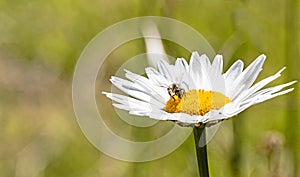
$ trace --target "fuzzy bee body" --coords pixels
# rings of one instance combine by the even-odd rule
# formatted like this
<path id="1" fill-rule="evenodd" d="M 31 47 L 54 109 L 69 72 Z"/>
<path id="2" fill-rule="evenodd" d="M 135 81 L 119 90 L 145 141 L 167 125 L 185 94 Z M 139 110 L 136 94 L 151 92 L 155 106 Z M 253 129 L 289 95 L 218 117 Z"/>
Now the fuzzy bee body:
<path id="1" fill-rule="evenodd" d="M 172 83 L 174 84 L 169 85 L 167 89 L 170 96 L 174 99 L 175 99 L 174 96 L 179 96 L 177 97 L 182 98 L 184 96 L 185 92 L 186 91 L 182 88 L 181 88 L 179 84 Z"/>

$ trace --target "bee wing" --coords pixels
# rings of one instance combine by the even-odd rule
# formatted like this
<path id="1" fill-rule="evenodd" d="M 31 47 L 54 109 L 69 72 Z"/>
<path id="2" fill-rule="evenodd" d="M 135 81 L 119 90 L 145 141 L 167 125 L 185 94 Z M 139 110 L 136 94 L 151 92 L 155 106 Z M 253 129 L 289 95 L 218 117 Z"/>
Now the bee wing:
<path id="1" fill-rule="evenodd" d="M 205 131 L 203 131 L 201 135 L 198 143 L 199 147 L 202 147 L 209 143 L 212 139 L 216 133 L 219 128 L 219 127 L 221 124 L 221 122 L 220 122 L 218 123 L 217 123 L 213 125 L 205 125 Z"/>

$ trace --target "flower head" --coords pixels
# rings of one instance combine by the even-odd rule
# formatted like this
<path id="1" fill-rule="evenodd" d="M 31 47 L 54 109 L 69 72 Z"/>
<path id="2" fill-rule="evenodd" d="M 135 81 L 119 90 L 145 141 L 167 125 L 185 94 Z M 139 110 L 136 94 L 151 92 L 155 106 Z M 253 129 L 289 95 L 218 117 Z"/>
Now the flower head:
<path id="1" fill-rule="evenodd" d="M 175 121 L 181 125 L 190 126 L 208 124 L 214 124 L 238 114 L 253 105 L 292 91 L 293 88 L 282 90 L 286 87 L 295 83 L 296 81 L 268 88 L 261 89 L 266 85 L 280 76 L 285 67 L 280 70 L 275 74 L 262 80 L 253 85 L 254 82 L 261 70 L 266 57 L 265 55 L 258 56 L 248 67 L 244 69 L 244 64 L 241 60 L 237 60 L 225 73 L 222 72 L 223 68 L 223 60 L 221 55 L 216 55 L 212 63 L 206 55 L 199 56 L 197 52 L 193 52 L 189 64 L 182 58 L 177 59 L 173 66 L 162 60 L 158 63 L 157 70 L 151 67 L 145 69 L 147 77 L 140 76 L 129 71 L 125 70 L 127 80 L 116 77 L 111 77 L 112 84 L 130 96 L 119 95 L 121 94 L 102 92 L 109 98 L 115 101 L 114 106 L 120 109 L 127 110 L 131 114 L 142 116 L 148 116 L 151 118 L 161 120 L 170 120 Z"/>

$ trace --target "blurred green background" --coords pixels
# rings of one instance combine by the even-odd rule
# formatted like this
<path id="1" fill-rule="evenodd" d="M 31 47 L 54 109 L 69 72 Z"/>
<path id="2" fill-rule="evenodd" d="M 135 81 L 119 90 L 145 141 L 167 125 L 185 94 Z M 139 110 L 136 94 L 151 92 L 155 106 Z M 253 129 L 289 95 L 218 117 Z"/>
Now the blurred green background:
<path id="1" fill-rule="evenodd" d="M 150 177 L 154 176 L 169 177 L 198 176 L 193 138 L 192 136 L 174 152 L 161 159 L 149 162 L 135 163 L 119 161 L 103 154 L 90 144 L 81 131 L 76 121 L 72 106 L 71 92 L 72 76 L 76 62 L 85 46 L 98 32 L 115 23 L 128 18 L 143 16 L 164 16 L 179 20 L 189 25 L 201 33 L 208 41 L 217 53 L 222 53 L 228 64 L 225 69 L 237 58 L 241 58 L 247 65 L 261 53 L 265 53 L 267 57 L 263 72 L 259 75 L 259 79 L 269 76 L 284 66 L 288 66 L 282 77 L 271 84 L 273 85 L 293 80 L 299 80 L 299 32 L 299 9 L 300 3 L 296 0 L 264 0 L 175 0 L 147 1 L 129 0 L 125 1 L 83 0 L 55 0 L 43 1 L 33 0 L 29 1 L 1 0 L 0 5 L 0 166 L 0 176 L 31 177 L 77 176 L 92 177 Z M 253 177 L 280 176 L 300 177 L 300 167 L 299 94 L 299 84 L 294 84 L 295 90 L 291 93 L 252 107 L 231 120 L 224 122 L 215 137 L 208 146 L 211 176 L 225 177 L 232 176 Z M 111 54 L 116 68 L 120 66 L 125 60 L 145 50 L 142 39 L 122 45 Z M 143 141 L 164 133 L 164 129 L 172 126 L 172 122 L 161 122 L 149 130 L 133 127 L 131 138 Z M 164 41 L 167 53 L 173 56 L 181 56 L 188 58 L 190 54 L 168 41 Z M 109 70 L 104 68 L 102 75 L 107 81 L 103 82 L 103 88 L 110 88 L 108 79 L 117 68 Z M 118 131 L 128 129 L 129 125 L 114 126 L 110 124 L 113 130 Z M 105 68 L 111 68 L 113 63 L 106 63 Z M 99 90 L 97 98 L 104 99 Z M 111 107 L 111 102 L 102 106 Z M 163 131 L 158 129 L 164 127 Z"/>

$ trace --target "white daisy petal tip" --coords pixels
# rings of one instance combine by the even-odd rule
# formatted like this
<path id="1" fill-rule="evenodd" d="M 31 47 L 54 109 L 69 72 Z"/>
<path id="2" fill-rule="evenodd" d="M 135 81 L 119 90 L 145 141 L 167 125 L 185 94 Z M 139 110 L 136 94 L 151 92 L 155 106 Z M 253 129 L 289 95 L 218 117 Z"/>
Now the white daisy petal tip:
<path id="1" fill-rule="evenodd" d="M 201 60 L 209 60 L 210 61 L 208 56 L 206 54 L 202 54 L 200 57 Z"/>
<path id="2" fill-rule="evenodd" d="M 130 73 L 130 71 L 126 69 L 123 69 L 125 73 Z"/>
<path id="3" fill-rule="evenodd" d="M 258 57 L 262 59 L 266 59 L 267 56 L 264 54 L 260 54 Z"/>
<path id="4" fill-rule="evenodd" d="M 112 76 L 111 77 L 109 80 L 111 83 L 112 81 L 112 83 L 117 81 L 118 77 Z"/>
<path id="5" fill-rule="evenodd" d="M 258 62 L 260 63 L 261 61 L 262 63 L 263 64 L 267 57 L 265 54 L 260 54 L 260 55 L 256 57 L 256 58 L 253 62 L 253 63 Z"/>
<path id="6" fill-rule="evenodd" d="M 221 54 L 217 54 L 214 59 L 213 62 L 214 64 L 216 62 L 217 63 L 223 67 L 223 56 Z M 222 67 L 221 69 L 223 69 Z"/>
<path id="7" fill-rule="evenodd" d="M 114 101 L 113 105 L 117 108 L 125 110 L 132 114 L 140 116 L 148 116 L 151 118 L 159 120 L 169 120 L 174 121 L 183 126 L 213 125 L 236 115 L 253 105 L 290 92 L 295 88 L 285 88 L 296 83 L 296 80 L 283 84 L 268 88 L 263 89 L 264 86 L 278 78 L 287 67 L 282 68 L 273 75 L 266 78 L 255 84 L 253 84 L 261 70 L 266 58 L 265 54 L 259 55 L 248 67 L 244 68 L 244 64 L 242 60 L 238 60 L 229 68 L 227 72 L 223 73 L 223 55 L 217 54 L 211 62 L 207 55 L 203 54 L 201 56 L 196 52 L 192 52 L 189 64 L 184 58 L 178 58 L 174 65 L 170 64 L 163 60 L 160 60 L 156 69 L 152 67 L 145 68 L 146 73 L 146 77 L 134 73 L 124 69 L 127 80 L 113 76 L 109 79 L 115 86 L 128 95 L 128 96 L 105 92 L 101 92 L 107 97 Z M 220 82 L 221 80 L 224 84 L 214 84 Z M 160 87 L 163 83 L 164 87 Z"/>
<path id="8" fill-rule="evenodd" d="M 217 54 L 214 59 L 223 60 L 223 55 L 221 54 Z"/>
<path id="9" fill-rule="evenodd" d="M 280 74 L 287 68 L 285 67 L 284 67 L 278 71 L 278 74 Z"/>
<path id="10" fill-rule="evenodd" d="M 112 93 L 105 92 L 103 91 L 104 92 L 100 92 L 108 98 L 112 99 L 113 101 L 112 94 Z"/>
<path id="11" fill-rule="evenodd" d="M 292 85 L 298 82 L 298 80 L 294 80 L 294 81 L 289 82 L 285 84 L 282 84 L 286 86 L 285 87 L 291 86 Z M 294 89 L 294 88 L 293 87 L 293 89 Z"/>
<path id="12" fill-rule="evenodd" d="M 191 57 L 196 56 L 194 57 L 199 57 L 200 56 L 198 52 L 196 51 L 192 52 L 192 53 Z"/>

